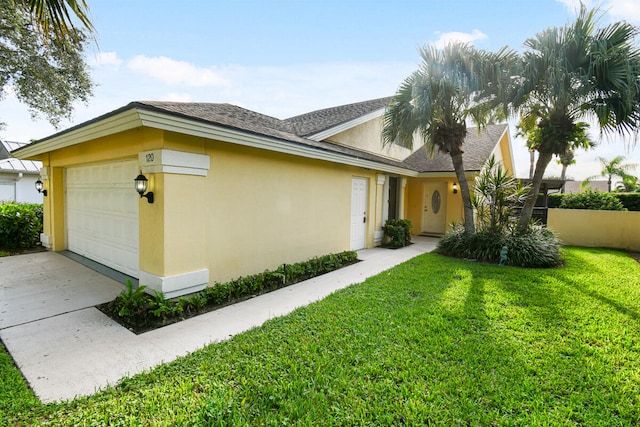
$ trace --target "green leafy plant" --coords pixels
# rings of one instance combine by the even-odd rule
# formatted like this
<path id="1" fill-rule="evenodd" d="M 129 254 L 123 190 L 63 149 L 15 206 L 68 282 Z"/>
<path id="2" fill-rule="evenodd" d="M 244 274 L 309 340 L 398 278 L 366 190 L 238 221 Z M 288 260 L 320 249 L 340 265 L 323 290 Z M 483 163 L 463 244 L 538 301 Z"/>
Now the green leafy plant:
<path id="1" fill-rule="evenodd" d="M 472 199 L 472 204 L 476 212 L 476 230 L 495 235 L 501 235 L 509 232 L 516 219 L 515 207 L 522 207 L 530 187 L 521 185 L 519 181 L 507 172 L 500 163 L 496 161 L 495 156 L 491 155 L 482 171 L 476 180 L 475 189 Z"/>
<path id="2" fill-rule="evenodd" d="M 529 188 L 521 185 L 518 180 L 509 175 L 495 159 L 492 155 L 477 179 L 474 196 L 472 200 L 476 213 L 476 233 L 470 236 L 460 224 L 452 224 L 450 231 L 443 236 L 439 242 L 437 252 L 449 256 L 493 263 L 501 262 L 501 252 L 506 248 L 506 265 L 525 267 L 552 267 L 560 265 L 562 260 L 560 243 L 552 232 L 543 227 L 530 225 L 526 233 L 522 234 L 516 233 L 517 216 L 514 209 L 524 204 Z"/>
<path id="3" fill-rule="evenodd" d="M 565 194 L 559 207 L 563 209 L 576 209 L 599 210 L 626 210 L 615 194 L 589 190 L 580 193 L 570 194 Z"/>
<path id="4" fill-rule="evenodd" d="M 624 208 L 630 211 L 640 211 L 640 193 L 614 193 L 616 198 L 620 201 Z"/>
<path id="5" fill-rule="evenodd" d="M 139 286 L 135 289 L 130 279 L 126 279 L 126 289 L 119 294 L 115 301 L 115 306 L 117 314 L 121 317 L 128 317 L 132 315 L 146 304 L 149 299 L 145 293 L 146 286 Z"/>
<path id="6" fill-rule="evenodd" d="M 505 245 L 508 250 L 506 263 L 511 266 L 528 267 L 555 267 L 562 264 L 562 258 L 561 243 L 553 233 L 545 227 L 533 226 L 523 235 L 519 235 L 513 232 L 502 234 L 496 234 L 486 230 L 481 230 L 473 235 L 469 235 L 464 232 L 464 228 L 459 225 L 455 225 L 439 242 L 437 252 L 448 256 L 493 263 L 498 263 L 500 259 L 500 252 Z"/>
<path id="7" fill-rule="evenodd" d="M 35 246 L 39 243 L 40 233 L 42 230 L 42 222 L 41 218 L 42 212 L 42 205 L 32 204 L 10 203 L 0 204 L 0 247 L 11 248 L 29 248 Z"/>
<path id="8" fill-rule="evenodd" d="M 411 243 L 411 232 L 412 224 L 410 220 L 406 219 L 388 219 L 383 227 L 384 235 L 389 241 L 388 246 L 392 248 L 398 248 L 406 246 Z"/>
<path id="9" fill-rule="evenodd" d="M 154 290 L 153 298 L 150 303 L 150 313 L 157 318 L 160 318 L 164 320 L 173 313 L 173 304 L 170 300 L 166 299 L 165 295 L 161 292 Z"/>
<path id="10" fill-rule="evenodd" d="M 303 262 L 286 265 L 286 278 L 284 265 L 280 265 L 276 270 L 238 278 L 225 283 L 217 283 L 199 292 L 174 299 L 168 299 L 161 292 L 155 291 L 153 297 L 144 293 L 144 285 L 135 290 L 129 280 L 126 288 L 113 302 L 98 307 L 108 314 L 115 313 L 116 319 L 135 332 L 142 332 L 193 316 L 199 313 L 217 308 L 277 289 L 344 267 L 357 261 L 357 253 L 353 251 L 345 251 L 339 253 L 316 257 Z M 157 324 L 160 319 L 163 324 Z"/>

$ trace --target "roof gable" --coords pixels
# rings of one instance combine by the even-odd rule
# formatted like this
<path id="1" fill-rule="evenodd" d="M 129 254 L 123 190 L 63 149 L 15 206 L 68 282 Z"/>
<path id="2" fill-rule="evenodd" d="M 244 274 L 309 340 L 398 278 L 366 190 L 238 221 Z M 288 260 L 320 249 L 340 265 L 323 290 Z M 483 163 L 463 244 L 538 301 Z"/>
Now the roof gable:
<path id="1" fill-rule="evenodd" d="M 365 120 L 369 120 L 368 116 L 373 113 L 380 115 L 384 112 L 384 108 L 390 103 L 392 97 L 385 97 L 372 100 L 318 110 L 289 118 L 283 121 L 293 126 L 294 131 L 297 135 L 306 137 L 312 139 L 324 139 L 332 135 L 343 131 L 360 123 Z"/>

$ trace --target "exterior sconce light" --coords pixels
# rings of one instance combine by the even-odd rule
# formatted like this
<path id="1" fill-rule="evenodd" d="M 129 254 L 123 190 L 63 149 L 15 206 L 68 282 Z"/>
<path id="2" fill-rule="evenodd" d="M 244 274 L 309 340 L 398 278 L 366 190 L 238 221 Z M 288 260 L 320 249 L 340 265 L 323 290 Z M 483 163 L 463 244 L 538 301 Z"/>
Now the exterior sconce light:
<path id="1" fill-rule="evenodd" d="M 453 194 L 457 194 L 458 192 L 457 183 L 454 182 L 452 187 L 453 189 Z"/>
<path id="2" fill-rule="evenodd" d="M 141 172 L 135 179 L 135 189 L 139 194 L 141 198 L 144 197 L 148 199 L 148 203 L 152 204 L 154 201 L 154 196 L 153 192 L 149 192 L 145 193 L 148 187 L 148 180 Z"/>
<path id="3" fill-rule="evenodd" d="M 43 182 L 39 177 L 38 180 L 35 182 L 35 186 L 36 190 L 44 196 L 47 196 L 48 191 L 44 188 L 44 184 Z"/>

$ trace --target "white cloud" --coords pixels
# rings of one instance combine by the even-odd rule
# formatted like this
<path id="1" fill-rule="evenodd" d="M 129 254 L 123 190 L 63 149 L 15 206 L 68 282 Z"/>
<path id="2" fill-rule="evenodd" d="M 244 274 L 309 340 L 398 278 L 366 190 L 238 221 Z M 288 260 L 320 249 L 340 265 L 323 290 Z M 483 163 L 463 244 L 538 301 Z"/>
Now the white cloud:
<path id="1" fill-rule="evenodd" d="M 488 36 L 484 33 L 476 29 L 475 29 L 470 33 L 458 32 L 436 33 L 440 36 L 433 44 L 438 48 L 442 48 L 448 44 L 452 42 L 472 43 L 477 40 L 482 40 L 487 38 Z"/>
<path id="2" fill-rule="evenodd" d="M 564 4 L 570 13 L 577 14 L 580 9 L 581 3 L 585 5 L 588 9 L 597 8 L 602 12 L 609 16 L 613 21 L 623 20 L 628 22 L 637 24 L 640 23 L 640 2 L 637 0 L 609 0 L 605 1 L 583 0 L 555 0 L 560 3 Z"/>
<path id="3" fill-rule="evenodd" d="M 118 56 L 116 52 L 99 52 L 94 57 L 89 59 L 90 65 L 97 66 L 111 66 L 119 68 L 122 63 L 122 60 Z"/>
<path id="4" fill-rule="evenodd" d="M 604 10 L 608 10 L 609 14 L 616 19 L 623 20 L 634 23 L 640 23 L 640 2 L 637 0 L 612 0 L 607 2 L 603 8 Z"/>
<path id="5" fill-rule="evenodd" d="M 208 87 L 225 86 L 230 83 L 214 68 L 203 68 L 187 62 L 175 60 L 164 56 L 150 57 L 143 55 L 137 55 L 130 60 L 127 65 L 130 70 L 152 77 L 170 85 L 182 85 L 190 87 Z"/>

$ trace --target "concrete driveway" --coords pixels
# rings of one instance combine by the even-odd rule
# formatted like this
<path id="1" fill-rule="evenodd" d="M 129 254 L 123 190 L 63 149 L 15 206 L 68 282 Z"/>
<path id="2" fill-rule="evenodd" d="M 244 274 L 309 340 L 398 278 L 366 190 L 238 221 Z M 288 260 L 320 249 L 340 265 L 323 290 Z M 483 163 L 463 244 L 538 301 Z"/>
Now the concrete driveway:
<path id="1" fill-rule="evenodd" d="M 333 272 L 177 323 L 138 335 L 133 334 L 92 306 L 114 299 L 124 286 L 61 255 L 51 252 L 0 258 L 0 337 L 37 396 L 45 403 L 72 399 L 77 396 L 89 395 L 109 385 L 115 384 L 123 377 L 139 373 L 199 349 L 210 343 L 219 342 L 259 325 L 272 318 L 285 315 L 297 308 L 319 300 L 338 290 L 359 282 L 416 256 L 436 248 L 437 238 L 415 237 L 413 245 L 397 250 L 375 248 L 358 251 L 360 262 Z"/>
<path id="2" fill-rule="evenodd" d="M 80 310 L 113 300 L 124 288 L 124 284 L 120 284 L 109 278 L 57 253 L 51 252 L 35 253 L 0 258 L 0 330 Z"/>

